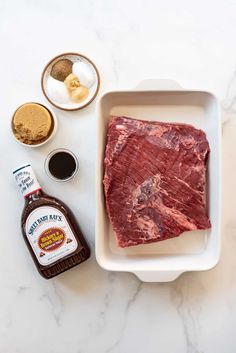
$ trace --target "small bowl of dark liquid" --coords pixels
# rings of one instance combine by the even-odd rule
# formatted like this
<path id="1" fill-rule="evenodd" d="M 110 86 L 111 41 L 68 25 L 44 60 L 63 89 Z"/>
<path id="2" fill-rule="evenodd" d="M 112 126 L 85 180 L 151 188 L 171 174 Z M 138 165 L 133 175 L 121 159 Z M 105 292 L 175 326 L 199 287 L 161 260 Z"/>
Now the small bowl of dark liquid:
<path id="1" fill-rule="evenodd" d="M 52 179 L 56 181 L 63 182 L 67 181 L 73 178 L 76 174 L 78 170 L 78 160 L 74 153 L 69 150 L 65 149 L 57 149 L 50 152 L 45 161 L 45 170 L 48 176 Z"/>

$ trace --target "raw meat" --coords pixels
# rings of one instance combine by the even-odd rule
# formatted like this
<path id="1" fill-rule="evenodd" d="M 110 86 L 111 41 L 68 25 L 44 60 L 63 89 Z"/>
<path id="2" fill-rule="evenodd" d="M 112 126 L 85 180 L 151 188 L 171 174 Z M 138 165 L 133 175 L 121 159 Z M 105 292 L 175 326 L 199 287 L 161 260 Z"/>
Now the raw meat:
<path id="1" fill-rule="evenodd" d="M 211 227 L 210 221 L 206 213 L 205 196 L 206 178 L 206 164 L 210 149 L 204 132 L 186 124 L 153 122 L 133 119 L 125 117 L 112 117 L 108 129 L 108 136 L 104 162 L 105 166 L 104 187 L 107 211 L 117 238 L 118 246 L 125 247 L 159 241 L 178 236 L 185 231 L 200 229 L 207 229 Z"/>

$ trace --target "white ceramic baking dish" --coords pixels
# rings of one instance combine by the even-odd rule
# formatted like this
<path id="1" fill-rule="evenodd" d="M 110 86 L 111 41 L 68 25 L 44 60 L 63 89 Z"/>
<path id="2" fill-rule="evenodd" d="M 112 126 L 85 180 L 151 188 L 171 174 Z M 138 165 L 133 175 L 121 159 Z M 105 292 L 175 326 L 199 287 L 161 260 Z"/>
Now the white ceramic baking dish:
<path id="1" fill-rule="evenodd" d="M 207 270 L 215 266 L 219 260 L 220 252 L 220 221 L 221 189 L 221 130 L 219 105 L 217 99 L 213 94 L 203 91 L 186 90 L 180 87 L 178 83 L 168 80 L 146 80 L 141 83 L 133 91 L 115 91 L 104 93 L 97 105 L 97 150 L 96 173 L 96 257 L 99 264 L 102 268 L 112 271 L 123 271 L 135 273 L 142 281 L 153 282 L 162 282 L 175 280 L 182 272 Z M 104 171 L 103 164 L 108 121 L 111 115 L 121 116 L 122 115 L 147 120 L 156 120 L 166 122 L 175 122 L 188 123 L 205 131 L 210 145 L 211 150 L 208 168 L 207 185 L 207 204 L 209 216 L 213 227 L 207 231 L 195 231 L 183 233 L 180 237 L 171 239 L 165 241 L 122 249 L 116 245 L 115 236 L 107 215 L 104 199 L 103 184 L 102 185 Z"/>

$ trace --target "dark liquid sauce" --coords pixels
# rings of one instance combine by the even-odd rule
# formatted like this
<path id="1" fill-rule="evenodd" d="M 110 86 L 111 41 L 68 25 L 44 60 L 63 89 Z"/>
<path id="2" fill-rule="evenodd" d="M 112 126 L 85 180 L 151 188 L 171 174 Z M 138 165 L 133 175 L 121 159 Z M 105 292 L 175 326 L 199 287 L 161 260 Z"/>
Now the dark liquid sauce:
<path id="1" fill-rule="evenodd" d="M 61 201 L 53 197 L 46 194 L 40 189 L 33 194 L 29 196 L 26 200 L 26 204 L 23 211 L 21 220 L 23 237 L 31 254 L 40 274 L 47 279 L 51 278 L 87 260 L 90 256 L 90 250 L 86 241 L 74 216 L 71 210 Z M 62 212 L 68 223 L 78 243 L 78 248 L 72 253 L 64 257 L 49 265 L 41 265 L 38 261 L 27 238 L 25 229 L 28 216 L 36 209 L 42 206 L 50 206 L 55 208 Z"/>
<path id="2" fill-rule="evenodd" d="M 62 180 L 64 180 L 71 177 L 74 173 L 76 169 L 76 162 L 74 158 L 70 153 L 66 152 L 57 152 L 50 158 L 48 167 L 51 174 L 56 178 Z"/>

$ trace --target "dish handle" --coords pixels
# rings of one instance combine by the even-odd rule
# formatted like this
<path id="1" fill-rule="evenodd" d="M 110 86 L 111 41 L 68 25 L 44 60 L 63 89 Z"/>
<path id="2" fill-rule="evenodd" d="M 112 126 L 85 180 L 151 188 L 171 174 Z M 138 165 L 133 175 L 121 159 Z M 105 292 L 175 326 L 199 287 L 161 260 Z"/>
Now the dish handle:
<path id="1" fill-rule="evenodd" d="M 166 91 L 171 90 L 177 91 L 175 90 L 183 90 L 183 87 L 180 86 L 179 83 L 173 80 L 165 79 L 147 79 L 142 81 L 133 89 L 138 90 L 162 90 Z"/>
<path id="2" fill-rule="evenodd" d="M 142 281 L 145 282 L 169 282 L 173 281 L 179 277 L 183 272 L 181 271 L 166 271 L 160 272 L 142 271 L 138 271 L 133 273 Z"/>

